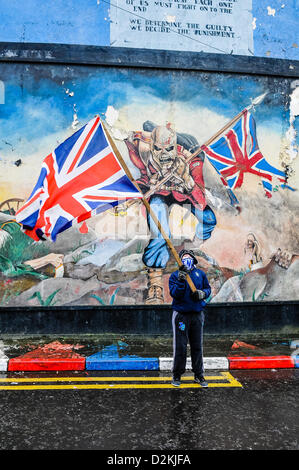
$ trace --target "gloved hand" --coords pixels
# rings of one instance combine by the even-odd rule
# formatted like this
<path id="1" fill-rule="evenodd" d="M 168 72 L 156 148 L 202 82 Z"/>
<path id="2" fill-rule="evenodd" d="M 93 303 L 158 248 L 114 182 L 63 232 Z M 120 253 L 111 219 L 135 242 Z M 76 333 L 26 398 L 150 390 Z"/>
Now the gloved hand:
<path id="1" fill-rule="evenodd" d="M 186 277 L 188 270 L 186 266 L 182 264 L 179 268 L 178 279 L 181 280 L 185 280 L 186 278 Z"/>
<path id="2" fill-rule="evenodd" d="M 196 290 L 196 291 L 191 293 L 191 297 L 193 301 L 199 301 L 204 299 L 205 297 L 206 296 L 204 291 L 200 290 Z"/>

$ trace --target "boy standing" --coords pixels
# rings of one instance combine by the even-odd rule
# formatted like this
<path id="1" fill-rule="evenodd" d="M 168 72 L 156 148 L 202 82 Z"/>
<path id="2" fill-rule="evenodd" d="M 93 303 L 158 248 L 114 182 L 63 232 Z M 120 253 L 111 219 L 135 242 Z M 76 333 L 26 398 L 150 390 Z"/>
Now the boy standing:
<path id="1" fill-rule="evenodd" d="M 181 250 L 179 256 L 183 264 L 178 271 L 173 272 L 169 279 L 169 286 L 170 294 L 173 299 L 172 305 L 173 309 L 172 326 L 173 324 L 173 351 L 174 355 L 173 368 L 173 376 L 172 385 L 176 386 L 180 386 L 181 382 L 181 375 L 185 372 L 187 356 L 187 344 L 189 339 L 191 354 L 192 370 L 194 373 L 194 381 L 203 387 L 207 387 L 208 385 L 204 378 L 203 357 L 203 336 L 204 314 L 203 309 L 206 304 L 205 300 L 211 295 L 211 289 L 206 274 L 201 270 L 195 268 L 197 260 L 192 250 Z M 193 294 L 186 279 L 188 273 L 197 289 Z"/>

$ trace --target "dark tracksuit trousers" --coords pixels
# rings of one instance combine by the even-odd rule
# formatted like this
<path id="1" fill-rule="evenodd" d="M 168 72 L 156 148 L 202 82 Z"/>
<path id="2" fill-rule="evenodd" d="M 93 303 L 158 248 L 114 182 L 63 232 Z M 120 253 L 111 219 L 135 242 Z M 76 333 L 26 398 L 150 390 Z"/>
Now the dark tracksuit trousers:
<path id="1" fill-rule="evenodd" d="M 172 319 L 173 333 L 173 350 L 174 354 L 173 361 L 173 377 L 180 377 L 185 372 L 187 356 L 187 345 L 189 340 L 191 352 L 191 358 L 192 370 L 196 376 L 200 377 L 204 375 L 203 358 L 203 336 L 204 312 L 192 312 L 188 313 L 178 312 L 174 310 Z"/>

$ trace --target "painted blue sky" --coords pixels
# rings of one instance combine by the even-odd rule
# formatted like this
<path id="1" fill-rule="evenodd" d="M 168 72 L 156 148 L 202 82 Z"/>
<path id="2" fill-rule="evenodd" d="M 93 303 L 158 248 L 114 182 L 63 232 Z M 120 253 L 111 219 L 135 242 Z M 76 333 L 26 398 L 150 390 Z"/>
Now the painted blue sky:
<path id="1" fill-rule="evenodd" d="M 256 119 L 264 125 L 275 128 L 280 132 L 284 121 L 288 125 L 287 97 L 289 84 L 287 80 L 269 79 L 237 75 L 176 72 L 141 71 L 107 68 L 48 66 L 32 66 L 28 74 L 28 66 L 2 65 L 2 78 L 5 84 L 5 104 L 0 105 L 0 150 L 4 145 L 3 140 L 8 141 L 24 153 L 22 146 L 48 134 L 57 133 L 70 126 L 75 111 L 78 116 L 83 125 L 96 114 L 104 113 L 109 105 L 117 109 L 127 106 L 142 105 L 145 110 L 157 100 L 165 102 L 165 106 L 170 106 L 171 102 L 182 103 L 195 109 L 204 107 L 229 119 L 251 103 L 251 99 L 269 90 L 266 100 L 256 110 Z"/>

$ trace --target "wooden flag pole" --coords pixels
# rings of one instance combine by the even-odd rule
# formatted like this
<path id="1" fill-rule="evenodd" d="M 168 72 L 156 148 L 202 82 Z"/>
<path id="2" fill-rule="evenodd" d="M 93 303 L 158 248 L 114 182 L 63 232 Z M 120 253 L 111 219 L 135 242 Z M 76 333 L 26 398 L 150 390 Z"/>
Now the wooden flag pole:
<path id="1" fill-rule="evenodd" d="M 175 259 L 178 265 L 182 267 L 182 263 L 172 243 L 162 226 L 156 215 L 152 210 L 149 203 L 144 195 L 141 199 L 151 217 L 165 240 Z M 138 184 L 134 179 L 130 171 L 122 157 L 114 142 L 107 129 L 102 121 L 102 124 L 110 144 L 121 165 L 129 179 L 130 179 L 138 191 L 142 194 L 142 192 Z M 192 292 L 196 292 L 196 288 L 192 280 L 188 274 L 187 274 L 186 278 Z"/>
<path id="2" fill-rule="evenodd" d="M 222 128 L 205 142 L 205 143 L 200 146 L 198 150 L 189 156 L 184 162 L 188 163 L 200 153 L 204 147 L 209 145 L 222 134 L 240 118 L 250 107 L 245 108 L 232 119 Z M 172 170 L 155 185 L 144 194 L 144 198 L 149 198 L 153 194 L 174 175 L 175 171 L 176 170 Z M 132 200 L 127 203 L 127 207 L 133 205 L 138 200 Z M 204 192 L 205 188 L 202 185 L 197 184 Z"/>
<path id="3" fill-rule="evenodd" d="M 185 162 L 188 163 L 200 153 L 204 147 L 209 145 L 222 134 L 231 126 L 247 111 L 248 111 L 255 106 L 260 104 L 266 96 L 268 92 L 265 93 L 253 99 L 250 105 L 246 107 L 241 111 L 224 126 L 216 133 L 211 137 L 203 144 L 199 148 L 199 149 L 188 157 Z M 172 169 L 167 175 L 148 191 L 144 195 L 145 199 L 149 197 L 156 191 L 166 182 L 174 175 L 174 171 Z"/>
<path id="4" fill-rule="evenodd" d="M 199 149 L 188 157 L 185 161 L 185 163 L 189 163 L 192 159 L 199 155 L 203 148 L 204 147 L 209 145 L 216 139 L 231 126 L 245 113 L 248 108 L 245 108 L 222 128 L 210 138 L 203 144 L 199 147 Z M 174 175 L 175 170 L 172 170 L 162 179 L 154 186 L 148 191 L 145 193 L 144 197 L 147 198 L 149 197 L 160 188 L 160 186 L 167 182 L 170 177 Z"/>

